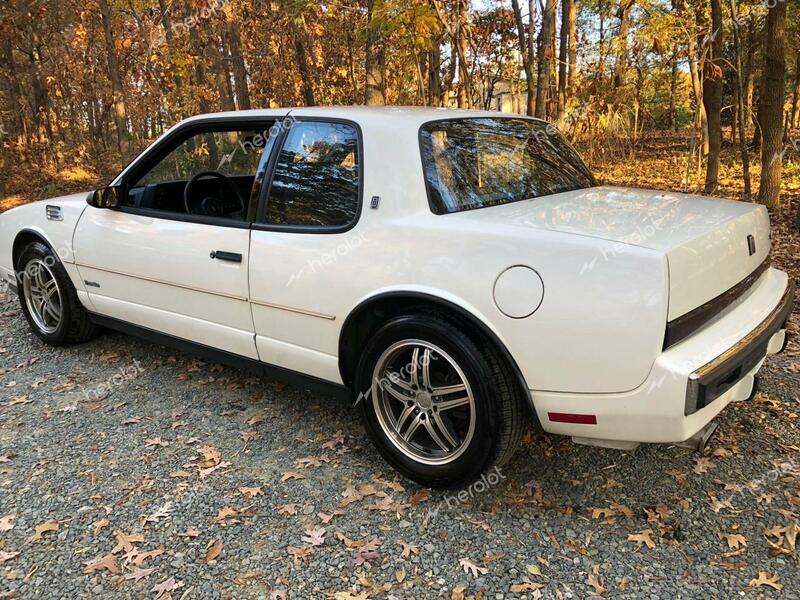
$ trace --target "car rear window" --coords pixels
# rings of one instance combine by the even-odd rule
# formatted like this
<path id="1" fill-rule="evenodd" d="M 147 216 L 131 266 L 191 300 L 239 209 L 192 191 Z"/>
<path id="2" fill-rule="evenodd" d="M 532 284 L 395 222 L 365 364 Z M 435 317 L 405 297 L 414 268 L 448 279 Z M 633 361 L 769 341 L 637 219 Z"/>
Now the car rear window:
<path id="1" fill-rule="evenodd" d="M 555 127 L 544 122 L 518 118 L 472 118 L 435 121 L 423 125 L 420 132 L 421 152 L 431 209 L 438 215 L 497 205 L 596 186 L 596 180 L 579 155 Z"/>

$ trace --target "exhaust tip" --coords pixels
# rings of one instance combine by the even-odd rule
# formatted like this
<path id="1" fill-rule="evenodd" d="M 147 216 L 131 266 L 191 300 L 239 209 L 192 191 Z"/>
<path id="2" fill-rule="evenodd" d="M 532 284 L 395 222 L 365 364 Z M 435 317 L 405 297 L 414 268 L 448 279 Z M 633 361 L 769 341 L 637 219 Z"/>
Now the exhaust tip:
<path id="1" fill-rule="evenodd" d="M 699 452 L 703 452 L 707 446 L 710 439 L 716 431 L 718 426 L 716 422 L 710 422 L 693 436 L 682 442 L 676 444 L 676 446 L 690 449 Z"/>

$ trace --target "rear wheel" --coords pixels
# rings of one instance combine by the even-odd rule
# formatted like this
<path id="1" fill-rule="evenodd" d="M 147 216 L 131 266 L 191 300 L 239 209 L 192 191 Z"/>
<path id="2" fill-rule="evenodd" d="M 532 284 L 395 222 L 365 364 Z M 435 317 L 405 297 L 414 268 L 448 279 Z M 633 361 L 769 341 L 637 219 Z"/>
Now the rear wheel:
<path id="1" fill-rule="evenodd" d="M 512 456 L 524 428 L 523 403 L 515 391 L 509 371 L 486 341 L 479 336 L 435 313 L 396 317 L 383 325 L 368 342 L 361 357 L 356 378 L 361 400 L 359 406 L 368 433 L 383 456 L 398 470 L 409 478 L 425 485 L 443 487 L 459 486 L 469 482 L 487 470 L 502 464 Z"/>
<path id="2" fill-rule="evenodd" d="M 18 262 L 17 269 L 20 274 L 18 288 L 19 298 L 23 312 L 31 328 L 38 337 L 48 344 L 56 346 L 84 342 L 95 336 L 97 328 L 90 320 L 88 314 L 78 300 L 77 293 L 64 267 L 52 249 L 40 242 L 32 242 L 23 249 Z"/>

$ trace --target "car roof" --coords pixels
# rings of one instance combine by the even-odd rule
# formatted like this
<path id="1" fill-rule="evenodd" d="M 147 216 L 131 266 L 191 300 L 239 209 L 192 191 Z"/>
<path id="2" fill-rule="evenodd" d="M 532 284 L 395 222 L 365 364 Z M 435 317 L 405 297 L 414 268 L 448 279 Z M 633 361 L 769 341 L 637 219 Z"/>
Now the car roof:
<path id="1" fill-rule="evenodd" d="M 404 125 L 416 128 L 425 122 L 447 119 L 470 118 L 530 118 L 523 115 L 493 111 L 469 110 L 434 107 L 400 106 L 314 106 L 310 107 L 295 107 L 260 109 L 201 114 L 186 119 L 183 123 L 199 120 L 234 118 L 257 118 L 291 116 L 301 117 L 320 116 L 318 117 L 353 120 L 359 123 L 391 120 L 393 125 Z"/>

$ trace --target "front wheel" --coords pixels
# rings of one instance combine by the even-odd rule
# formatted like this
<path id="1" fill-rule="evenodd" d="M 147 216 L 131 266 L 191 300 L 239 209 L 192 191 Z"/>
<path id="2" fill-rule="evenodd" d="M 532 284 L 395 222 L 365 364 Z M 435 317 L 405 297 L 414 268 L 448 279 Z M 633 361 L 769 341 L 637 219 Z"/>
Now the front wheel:
<path id="1" fill-rule="evenodd" d="M 368 342 L 360 360 L 356 379 L 360 398 L 359 406 L 366 429 L 376 446 L 389 463 L 406 476 L 424 485 L 439 487 L 451 487 L 466 484 L 494 466 L 500 466 L 512 456 L 523 431 L 524 419 L 521 400 L 516 392 L 508 369 L 485 340 L 465 327 L 453 324 L 443 316 L 433 313 L 397 317 L 383 325 Z"/>
<path id="2" fill-rule="evenodd" d="M 40 242 L 32 242 L 23 249 L 18 262 L 18 290 L 20 303 L 24 314 L 33 332 L 46 343 L 55 346 L 84 342 L 92 338 L 96 333 L 96 327 L 90 320 L 87 312 L 80 303 L 75 289 L 64 267 L 52 249 Z"/>

